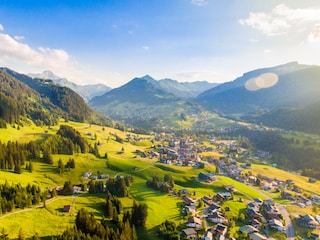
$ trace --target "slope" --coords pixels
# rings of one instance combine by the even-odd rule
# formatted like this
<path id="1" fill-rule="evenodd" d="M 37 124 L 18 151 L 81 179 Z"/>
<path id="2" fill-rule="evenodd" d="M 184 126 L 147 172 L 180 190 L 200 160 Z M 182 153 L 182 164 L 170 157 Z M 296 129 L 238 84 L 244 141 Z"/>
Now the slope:
<path id="1" fill-rule="evenodd" d="M 228 114 L 233 114 L 246 113 L 265 110 L 275 109 L 283 107 L 299 107 L 314 103 L 320 100 L 319 90 L 320 84 L 319 78 L 320 72 L 320 66 L 315 66 L 301 65 L 295 62 L 274 67 L 255 70 L 247 73 L 233 81 L 218 86 L 203 93 L 198 96 L 197 100 L 209 109 Z M 270 76 L 274 76 L 273 83 L 268 87 L 262 86 L 269 80 Z M 255 83 L 254 89 L 248 87 L 249 83 Z M 262 85 L 259 89 L 259 84 Z"/>

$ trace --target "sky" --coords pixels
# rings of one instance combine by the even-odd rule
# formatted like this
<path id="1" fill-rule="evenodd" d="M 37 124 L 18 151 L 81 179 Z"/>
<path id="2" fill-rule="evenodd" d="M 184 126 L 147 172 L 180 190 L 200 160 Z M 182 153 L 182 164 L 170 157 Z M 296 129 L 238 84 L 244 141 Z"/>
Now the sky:
<path id="1" fill-rule="evenodd" d="M 156 79 L 170 78 L 182 82 L 204 80 L 215 83 L 220 83 L 233 80 L 244 73 L 254 69 L 279 65 L 294 61 L 304 64 L 320 65 L 320 0 L 270 0 L 266 1 L 248 0 L 86 0 L 79 1 L 69 0 L 0 0 L 0 66 L 7 67 L 21 73 L 38 73 L 47 70 L 78 84 L 87 84 L 102 83 L 113 88 L 121 86 L 134 78 L 149 75 Z"/>

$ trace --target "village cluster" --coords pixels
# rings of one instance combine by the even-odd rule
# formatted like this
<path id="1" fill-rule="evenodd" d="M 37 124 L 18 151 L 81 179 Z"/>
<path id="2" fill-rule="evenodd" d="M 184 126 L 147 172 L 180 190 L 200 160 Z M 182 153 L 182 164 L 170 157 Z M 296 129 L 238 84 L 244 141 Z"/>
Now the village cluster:
<path id="1" fill-rule="evenodd" d="M 214 164 L 218 170 L 218 173 L 201 173 L 197 176 L 198 180 L 207 183 L 217 180 L 219 175 L 226 176 L 248 185 L 258 186 L 261 190 L 268 191 L 276 191 L 281 192 L 281 197 L 302 208 L 315 204 L 320 204 L 320 196 L 314 195 L 307 197 L 302 194 L 300 189 L 289 179 L 283 180 L 259 174 L 255 176 L 249 173 L 243 174 L 244 169 L 249 170 L 252 164 L 248 163 L 240 163 L 236 160 L 239 153 L 243 154 L 247 154 L 245 149 L 239 148 L 234 141 L 219 142 L 214 139 L 209 140 L 214 147 L 201 145 L 192 140 L 191 139 L 172 139 L 165 145 L 158 145 L 158 151 L 149 151 L 148 153 L 136 152 L 143 157 L 157 157 L 162 164 L 173 164 L 179 166 L 184 166 L 203 167 L 207 164 Z M 185 195 L 183 213 L 189 216 L 186 224 L 187 228 L 180 233 L 184 238 L 195 239 L 199 236 L 197 230 L 201 229 L 203 232 L 204 224 L 211 223 L 217 224 L 207 230 L 201 239 L 205 240 L 218 239 L 227 239 L 228 226 L 229 222 L 227 217 L 225 216 L 219 203 L 232 199 L 232 194 L 235 189 L 231 186 L 225 186 L 226 191 L 217 193 L 214 197 L 204 196 L 201 200 L 206 204 L 206 208 L 202 211 L 197 211 L 197 202 L 200 199 L 192 199 L 187 190 L 180 190 L 178 195 Z M 242 226 L 239 230 L 241 234 L 247 234 L 250 239 L 257 240 L 270 239 L 260 231 L 268 232 L 267 226 L 276 231 L 285 232 L 286 228 L 285 222 L 281 213 L 271 199 L 264 201 L 260 199 L 256 199 L 247 203 L 246 219 L 250 219 L 249 224 Z M 298 215 L 295 220 L 299 226 L 314 229 L 319 229 L 320 216 Z M 208 158 L 203 162 L 202 152 L 218 151 L 226 154 L 218 159 L 212 158 Z M 268 152 L 260 151 L 252 152 L 252 156 L 247 155 L 249 160 L 251 157 L 267 159 L 273 156 Z M 312 231 L 313 236 L 319 237 L 319 231 Z M 308 182 L 313 183 L 316 179 L 310 178 Z"/>

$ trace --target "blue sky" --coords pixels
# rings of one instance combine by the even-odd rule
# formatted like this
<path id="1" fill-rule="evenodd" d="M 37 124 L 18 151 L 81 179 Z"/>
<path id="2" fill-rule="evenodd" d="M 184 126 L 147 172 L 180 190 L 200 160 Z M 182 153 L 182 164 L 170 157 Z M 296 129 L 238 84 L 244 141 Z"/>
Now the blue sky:
<path id="1" fill-rule="evenodd" d="M 79 84 L 94 83 L 100 82 L 112 87 L 120 86 L 133 78 L 149 74 L 156 79 L 171 78 L 180 81 L 206 80 L 210 82 L 223 82 L 232 80 L 246 72 L 257 68 L 274 66 L 297 60 L 299 63 L 320 65 L 320 2 L 316 0 L 287 0 L 283 1 L 231 0 L 226 1 L 214 0 L 87 0 L 80 1 L 68 0 L 1 0 L 0 5 L 0 65 L 25 73 L 37 73 L 48 70 Z"/>

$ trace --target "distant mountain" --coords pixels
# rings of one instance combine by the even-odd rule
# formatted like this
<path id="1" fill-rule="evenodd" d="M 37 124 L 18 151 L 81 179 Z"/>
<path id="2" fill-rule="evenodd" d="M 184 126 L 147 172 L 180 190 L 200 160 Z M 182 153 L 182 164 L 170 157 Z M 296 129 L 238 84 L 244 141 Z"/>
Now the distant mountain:
<path id="1" fill-rule="evenodd" d="M 83 97 L 86 102 L 90 101 L 93 97 L 98 96 L 100 96 L 107 92 L 111 90 L 111 88 L 103 84 L 96 84 L 78 85 L 70 81 L 65 78 L 60 78 L 50 71 L 47 70 L 42 73 L 34 74 L 30 73 L 27 75 L 33 78 L 46 79 L 47 79 L 51 80 L 57 84 L 61 86 L 68 87 L 75 91 L 76 92 L 81 96 Z"/>
<path id="2" fill-rule="evenodd" d="M 159 82 L 147 75 L 141 78 L 135 78 L 126 84 L 118 88 L 113 89 L 102 96 L 93 98 L 89 103 L 90 106 L 115 119 L 127 120 L 127 122 L 133 119 L 137 120 L 155 118 L 166 118 L 176 116 L 178 117 L 199 112 L 199 107 L 191 102 L 183 99 L 180 97 L 164 89 Z"/>
<path id="3" fill-rule="evenodd" d="M 255 70 L 247 73 L 231 82 L 225 83 L 204 92 L 198 96 L 197 101 L 210 110 L 219 112 L 225 114 L 237 114 L 258 113 L 283 108 L 302 107 L 320 101 L 320 66 L 304 65 L 299 64 L 296 62 L 290 63 L 274 67 Z M 264 85 L 271 85 L 268 87 Z"/>
<path id="4" fill-rule="evenodd" d="M 210 83 L 206 81 L 185 82 L 179 82 L 175 80 L 169 79 L 163 79 L 158 81 L 160 87 L 167 92 L 171 93 L 179 97 L 187 99 L 195 98 L 196 97 L 201 93 L 207 90 L 215 87 L 219 85 L 220 84 L 214 83 Z"/>
<path id="5" fill-rule="evenodd" d="M 56 85 L 51 80 L 37 79 L 33 79 L 27 75 L 21 74 L 7 68 L 0 68 L 0 99 L 1 103 L 0 108 L 0 117 L 9 123 L 19 122 L 21 117 L 31 118 L 31 119 L 40 123 L 49 125 L 56 123 L 58 118 L 63 117 L 72 120 L 82 122 L 88 122 L 111 125 L 110 120 L 106 117 L 98 114 L 91 109 L 78 94 L 69 88 Z"/>

